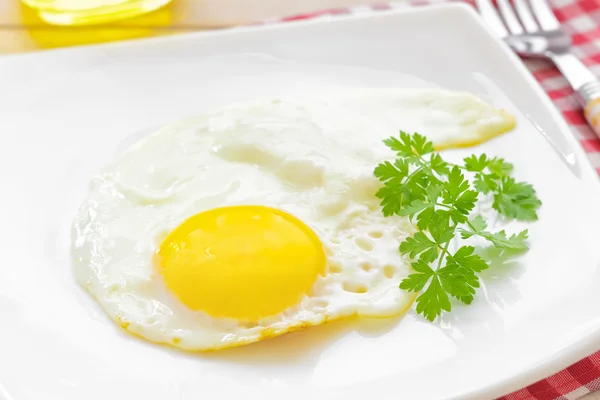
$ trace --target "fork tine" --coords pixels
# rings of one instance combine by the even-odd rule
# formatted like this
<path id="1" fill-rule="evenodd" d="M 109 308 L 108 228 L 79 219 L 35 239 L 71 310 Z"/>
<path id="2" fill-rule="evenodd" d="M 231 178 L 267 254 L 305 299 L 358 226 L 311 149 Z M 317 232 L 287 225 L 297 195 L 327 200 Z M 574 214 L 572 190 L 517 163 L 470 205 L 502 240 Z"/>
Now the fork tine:
<path id="1" fill-rule="evenodd" d="M 547 0 L 530 0 L 531 7 L 536 18 L 541 27 L 545 30 L 549 30 L 560 29 L 560 24 L 553 12 L 546 1 Z"/>
<path id="2" fill-rule="evenodd" d="M 508 32 L 505 27 L 495 8 L 490 0 L 476 0 L 477 9 L 482 18 L 489 27 L 501 38 L 508 36 Z"/>
<path id="3" fill-rule="evenodd" d="M 520 20 L 524 27 L 527 32 L 532 33 L 537 32 L 539 29 L 537 23 L 534 18 L 527 4 L 526 0 L 514 0 L 514 5 Z"/>
<path id="4" fill-rule="evenodd" d="M 516 35 L 524 34 L 524 30 L 516 16 L 513 10 L 511 5 L 508 0 L 497 0 L 498 7 L 507 27 L 511 34 Z"/>

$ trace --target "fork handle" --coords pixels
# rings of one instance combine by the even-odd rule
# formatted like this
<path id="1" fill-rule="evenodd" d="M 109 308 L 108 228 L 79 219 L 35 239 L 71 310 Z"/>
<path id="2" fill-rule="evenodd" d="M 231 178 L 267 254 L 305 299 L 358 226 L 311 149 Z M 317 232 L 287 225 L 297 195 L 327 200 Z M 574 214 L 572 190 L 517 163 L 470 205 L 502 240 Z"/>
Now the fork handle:
<path id="1" fill-rule="evenodd" d="M 550 57 L 577 94 L 577 99 L 584 111 L 585 116 L 589 124 L 596 134 L 600 139 L 600 84 L 596 77 L 586 65 L 576 56 L 570 52 L 563 52 L 561 53 L 549 53 Z"/>
<path id="2" fill-rule="evenodd" d="M 578 98 L 584 109 L 584 114 L 589 124 L 592 128 L 597 136 L 600 137 L 600 83 L 597 81 L 591 81 L 586 83 L 577 90 Z"/>

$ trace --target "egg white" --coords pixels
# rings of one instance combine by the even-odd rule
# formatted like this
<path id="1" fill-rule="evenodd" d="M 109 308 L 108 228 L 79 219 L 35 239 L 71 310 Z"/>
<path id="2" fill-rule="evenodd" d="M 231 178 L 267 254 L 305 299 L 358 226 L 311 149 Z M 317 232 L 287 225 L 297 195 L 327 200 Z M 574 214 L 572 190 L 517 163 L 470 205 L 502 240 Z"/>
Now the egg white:
<path id="1" fill-rule="evenodd" d="M 398 283 L 411 271 L 398 252 L 398 244 L 414 230 L 405 218 L 382 216 L 375 193 L 379 185 L 372 172 L 377 163 L 394 157 L 381 141 L 401 130 L 424 133 L 438 148 L 475 144 L 513 128 L 514 120 L 504 112 L 498 111 L 471 95 L 441 90 L 364 89 L 303 98 L 262 101 L 236 104 L 207 112 L 199 117 L 168 126 L 142 140 L 93 178 L 89 196 L 78 212 L 73 225 L 74 272 L 77 280 L 94 296 L 109 316 L 129 331 L 155 342 L 168 344 L 188 350 L 218 349 L 252 342 L 339 318 L 355 315 L 373 317 L 397 316 L 409 307 L 415 296 L 398 289 Z M 167 289 L 153 262 L 153 255 L 163 238 L 188 217 L 209 209 L 230 205 L 266 205 L 283 210 L 299 218 L 313 229 L 324 245 L 327 257 L 327 272 L 316 280 L 311 291 L 296 305 L 279 314 L 254 322 L 212 317 L 201 311 L 192 311 L 179 302 Z"/>

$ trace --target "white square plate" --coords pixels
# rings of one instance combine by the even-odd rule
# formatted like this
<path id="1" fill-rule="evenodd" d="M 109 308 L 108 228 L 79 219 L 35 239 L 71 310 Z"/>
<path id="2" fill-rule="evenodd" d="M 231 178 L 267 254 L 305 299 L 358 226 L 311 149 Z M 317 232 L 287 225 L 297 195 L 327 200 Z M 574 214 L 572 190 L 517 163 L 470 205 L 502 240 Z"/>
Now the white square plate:
<path id="1" fill-rule="evenodd" d="M 517 58 L 485 29 L 471 9 L 456 4 L 369 16 L 240 29 L 0 58 L 0 166 L 3 188 L 0 203 L 2 262 L 0 269 L 0 398 L 7 400 L 58 400 L 247 398 L 387 399 L 484 398 L 502 395 L 551 374 L 600 348 L 599 275 L 600 247 L 594 237 L 600 225 L 596 202 L 600 199 L 597 176 L 553 106 Z M 197 114 L 210 106 L 253 97 L 305 92 L 324 87 L 435 85 L 474 92 L 517 116 L 518 129 L 469 151 L 502 155 L 515 164 L 518 179 L 533 182 L 543 202 L 539 222 L 530 226 L 532 249 L 521 260 L 494 266 L 483 278 L 484 285 L 473 305 L 456 309 L 433 324 L 411 311 L 399 320 L 337 322 L 250 346 L 207 354 L 186 354 L 139 340 L 117 328 L 72 279 L 70 267 L 70 223 L 85 194 L 90 176 L 136 138 L 158 124 Z M 432 83 L 425 83 L 404 74 L 413 74 Z"/>

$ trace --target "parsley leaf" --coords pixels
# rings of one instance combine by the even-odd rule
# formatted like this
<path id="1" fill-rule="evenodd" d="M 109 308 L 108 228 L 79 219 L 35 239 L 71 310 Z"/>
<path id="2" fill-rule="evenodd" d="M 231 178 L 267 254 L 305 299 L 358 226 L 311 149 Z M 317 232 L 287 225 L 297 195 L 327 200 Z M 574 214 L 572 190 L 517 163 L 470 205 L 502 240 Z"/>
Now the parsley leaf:
<path id="1" fill-rule="evenodd" d="M 484 194 L 488 194 L 488 193 L 496 190 L 498 186 L 497 182 L 499 178 L 496 174 L 485 174 L 479 173 L 475 175 L 474 184 L 475 189 Z"/>
<path id="2" fill-rule="evenodd" d="M 417 213 L 417 227 L 422 230 L 426 230 L 434 213 L 436 203 L 442 191 L 441 185 L 433 184 L 425 188 L 426 195 L 424 200 L 416 200 L 399 212 L 399 215 L 406 216 L 410 216 L 412 219 Z"/>
<path id="3" fill-rule="evenodd" d="M 469 181 L 465 179 L 459 168 L 455 165 L 448 175 L 448 181 L 444 183 L 444 189 L 442 193 L 443 203 L 450 206 L 450 216 L 455 223 L 463 223 L 467 221 L 467 216 L 474 207 L 477 200 L 477 191 L 469 190 L 470 186 Z"/>
<path id="4" fill-rule="evenodd" d="M 433 153 L 430 157 L 429 163 L 432 170 L 436 172 L 437 174 L 444 175 L 448 173 L 449 171 L 449 165 L 443 160 L 439 154 L 435 153 Z"/>
<path id="5" fill-rule="evenodd" d="M 499 182 L 502 177 L 509 176 L 512 171 L 512 165 L 506 162 L 501 158 L 488 158 L 486 154 L 481 154 L 479 157 L 472 155 L 464 159 L 464 170 L 471 172 L 475 172 L 474 186 L 476 190 L 484 194 L 487 194 L 494 191 L 498 188 Z"/>
<path id="6" fill-rule="evenodd" d="M 488 165 L 488 160 L 486 154 L 481 154 L 479 157 L 472 155 L 464 159 L 464 165 L 466 170 L 472 172 L 482 172 Z"/>
<path id="7" fill-rule="evenodd" d="M 416 308 L 417 313 L 421 314 L 426 318 L 431 321 L 441 314 L 442 310 L 447 311 L 451 311 L 451 304 L 446 290 L 439 281 L 438 275 L 433 275 L 430 283 L 427 289 L 418 296 L 416 300 L 417 305 Z"/>
<path id="8" fill-rule="evenodd" d="M 480 232 L 484 231 L 487 227 L 487 223 L 483 218 L 483 217 L 479 215 L 470 220 L 469 226 L 476 232 Z"/>
<path id="9" fill-rule="evenodd" d="M 397 153 L 398 156 L 405 157 L 410 157 L 413 155 L 412 146 L 412 141 L 410 135 L 406 133 L 401 131 L 399 137 L 400 138 L 392 137 L 384 140 L 384 144 Z"/>
<path id="10" fill-rule="evenodd" d="M 469 229 L 460 228 L 461 236 L 464 240 L 474 235 L 479 236 L 491 242 L 496 248 L 518 250 L 527 250 L 528 229 L 515 234 L 508 237 L 505 231 L 493 232 L 486 231 L 487 224 L 480 215 L 468 222 Z"/>
<path id="11" fill-rule="evenodd" d="M 471 271 L 462 267 L 455 263 L 450 262 L 440 269 L 438 274 L 442 285 L 446 292 L 457 299 L 466 304 L 470 304 L 473 300 L 475 293 L 475 289 L 479 287 L 479 281 L 477 276 Z"/>
<path id="12" fill-rule="evenodd" d="M 384 143 L 392 150 L 396 152 L 398 156 L 404 157 L 421 156 L 433 152 L 434 148 L 432 143 L 427 141 L 426 137 L 416 133 L 412 135 L 402 131 L 400 131 L 399 138 L 391 137 L 385 140 Z"/>
<path id="13" fill-rule="evenodd" d="M 387 161 L 377 166 L 373 174 L 382 181 L 398 180 L 399 181 L 403 179 L 408 176 L 408 163 L 401 159 L 397 159 L 393 164 Z"/>
<path id="14" fill-rule="evenodd" d="M 434 274 L 434 272 L 429 266 L 426 262 L 420 260 L 416 262 L 411 264 L 413 269 L 416 273 L 411 274 L 401 282 L 400 287 L 401 289 L 412 292 L 417 292 L 421 291 L 430 279 Z"/>
<path id="15" fill-rule="evenodd" d="M 494 244 L 498 248 L 502 248 L 516 250 L 524 250 L 528 249 L 527 241 L 528 237 L 528 229 L 522 231 L 517 234 L 514 234 L 509 237 L 508 238 L 504 230 L 494 233 L 489 234 L 489 237 L 485 237 Z"/>
<path id="16" fill-rule="evenodd" d="M 493 158 L 488 162 L 487 167 L 490 173 L 494 174 L 500 177 L 504 177 L 509 176 L 512 172 L 513 168 L 512 164 L 505 162 L 505 160 L 501 158 Z"/>
<path id="17" fill-rule="evenodd" d="M 411 259 L 417 259 L 418 255 L 420 260 L 427 262 L 432 262 L 438 258 L 438 244 L 430 239 L 422 232 L 416 232 L 413 236 L 408 238 L 400 244 L 399 250 L 402 255 L 409 255 Z"/>
<path id="18" fill-rule="evenodd" d="M 443 211 L 435 211 L 433 215 L 428 224 L 429 231 L 436 244 L 441 247 L 443 244 L 447 243 L 454 238 L 454 232 L 455 228 L 454 226 L 450 227 L 449 221 L 448 214 Z"/>
<path id="19" fill-rule="evenodd" d="M 453 255 L 447 255 L 447 263 L 453 263 L 458 265 L 464 268 L 474 272 L 481 272 L 490 266 L 478 255 L 474 253 L 474 247 L 470 246 L 463 246 Z"/>
<path id="20" fill-rule="evenodd" d="M 395 214 L 399 214 L 403 208 L 403 207 L 408 201 L 410 197 L 410 190 L 404 186 L 400 185 L 397 186 L 393 185 L 386 185 L 377 191 L 376 196 L 381 199 L 381 203 L 383 215 L 387 217 Z"/>
<path id="21" fill-rule="evenodd" d="M 494 196 L 493 208 L 497 210 L 502 215 L 524 221 L 533 221 L 538 219 L 537 210 L 541 204 L 532 185 L 522 182 L 517 182 L 511 177 L 503 177 L 497 192 Z"/>

